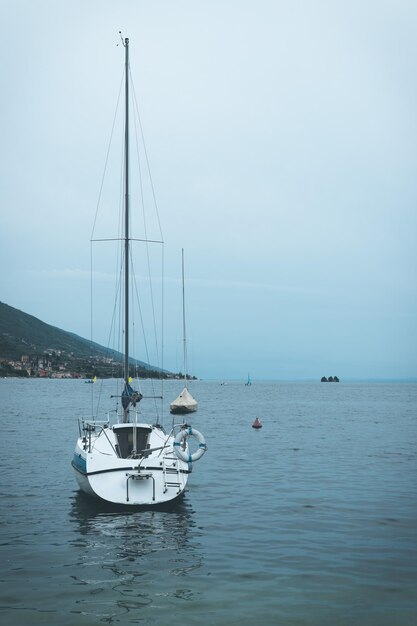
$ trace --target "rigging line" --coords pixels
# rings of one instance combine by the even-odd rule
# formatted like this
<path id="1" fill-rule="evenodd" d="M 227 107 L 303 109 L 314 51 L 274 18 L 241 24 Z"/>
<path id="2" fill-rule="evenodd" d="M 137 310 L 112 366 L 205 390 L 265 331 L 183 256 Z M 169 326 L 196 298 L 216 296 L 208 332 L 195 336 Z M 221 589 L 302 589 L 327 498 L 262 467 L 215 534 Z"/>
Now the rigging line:
<path id="1" fill-rule="evenodd" d="M 122 334 L 121 330 L 122 306 L 122 296 L 121 298 L 122 284 L 123 252 L 120 242 L 117 248 L 115 274 L 116 278 L 113 305 L 112 315 L 110 323 L 106 348 L 108 356 L 112 355 L 113 360 L 115 349 L 118 353 L 122 352 L 121 348 Z M 98 240 L 91 240 L 91 275 L 93 275 L 93 244 Z M 97 407 L 97 413 L 98 413 L 101 397 L 101 392 L 102 386 L 101 384 Z M 120 199 L 119 216 L 121 213 L 122 199 Z M 109 240 L 107 241 L 122 241 L 119 239 Z M 117 314 L 117 304 L 119 309 Z"/>
<path id="2" fill-rule="evenodd" d="M 113 121 L 112 127 L 109 140 L 103 173 L 99 192 L 93 224 L 93 226 L 91 234 L 91 238 L 93 238 L 101 199 L 108 162 L 110 150 L 111 145 L 116 121 L 117 113 L 119 106 L 120 99 L 123 82 L 124 74 L 124 70 L 123 72 L 119 90 Z"/>
<path id="3" fill-rule="evenodd" d="M 116 350 L 119 355 L 121 354 L 121 347 L 122 337 L 121 328 L 123 312 L 122 311 L 122 299 L 121 295 L 123 282 L 123 258 L 119 258 L 119 268 L 117 276 L 114 302 L 111 322 L 108 341 L 108 346 L 112 345 L 116 346 Z M 117 371 L 117 383 L 118 395 L 121 395 L 120 383 L 119 380 L 120 376 Z M 118 362 L 118 367 L 122 366 L 122 363 Z M 114 354 L 114 347 L 113 352 Z"/>
<path id="4" fill-rule="evenodd" d="M 116 272 L 116 284 L 113 308 L 106 348 L 108 356 L 114 358 L 115 347 L 111 347 L 116 345 L 115 336 L 120 337 L 120 333 L 116 333 L 116 319 L 121 317 L 120 311 L 121 305 L 121 299 L 120 295 L 122 280 L 122 264 L 120 264 L 119 273 Z M 102 392 L 102 385 L 103 381 L 101 381 L 99 396 L 97 403 L 97 413 L 98 415 Z M 120 338 L 116 348 L 117 352 L 120 352 Z M 119 304 L 119 314 L 117 317 L 116 312 L 118 302 Z M 113 337 L 113 344 L 112 341 L 112 335 Z"/>
<path id="5" fill-rule="evenodd" d="M 93 249 L 94 249 L 92 240 L 90 242 L 90 298 L 91 300 L 90 305 L 91 317 L 90 321 L 91 327 L 91 345 L 93 342 Z M 95 414 L 95 418 L 99 417 L 98 416 L 102 391 L 103 387 L 103 380 L 101 380 L 99 385 L 99 389 L 97 403 L 97 409 Z M 94 397 L 95 387 L 94 383 L 91 387 L 91 416 L 94 417 Z"/>
<path id="6" fill-rule="evenodd" d="M 110 136 L 108 144 L 104 167 L 102 177 L 96 208 L 91 235 L 91 249 L 90 253 L 91 277 L 91 307 L 90 305 L 91 313 L 90 323 L 91 327 L 91 338 L 93 338 L 93 247 L 94 235 L 96 227 L 98 212 L 100 207 L 103 190 L 108 164 L 111 146 L 113 141 L 113 138 L 122 90 L 124 75 L 124 70 L 123 70 L 113 119 Z M 102 392 L 103 381 L 101 381 L 99 394 L 97 402 L 97 415 L 98 415 Z M 114 320 L 113 318 L 109 333 L 109 338 L 107 348 L 109 354 L 110 352 L 110 339 L 112 331 L 112 327 L 114 327 Z M 92 401 L 92 415 L 94 414 L 93 399 Z M 116 263 L 116 276 L 117 274 L 117 261 Z M 115 312 L 113 312 L 113 317 L 114 319 Z"/>
<path id="7" fill-rule="evenodd" d="M 144 134 L 139 111 L 138 100 L 136 96 L 136 91 L 132 75 L 131 78 L 132 93 L 141 135 L 143 148 L 152 194 L 154 204 L 161 238 L 163 243 L 163 236 L 155 190 L 153 182 Z M 161 259 L 162 263 L 161 304 L 162 302 L 161 331 L 161 356 L 158 355 L 158 362 L 160 359 L 161 365 L 161 395 L 163 398 L 163 391 L 164 379 L 163 375 L 164 355 L 164 277 L 164 245 L 162 245 Z M 163 404 L 161 400 L 161 409 L 162 411 Z M 135 132 L 136 130 L 136 117 L 135 119 Z M 156 329 L 155 330 L 156 337 L 157 336 Z"/>
<path id="8" fill-rule="evenodd" d="M 133 98 L 140 129 L 141 133 L 142 142 L 147 168 L 149 178 L 156 212 L 160 234 L 162 240 L 163 240 L 163 236 L 159 213 L 157 200 L 153 183 L 148 156 L 147 152 L 143 129 L 139 112 L 138 101 L 136 97 L 136 93 L 134 85 L 133 77 L 131 75 L 131 82 Z"/>
<path id="9" fill-rule="evenodd" d="M 131 309 L 130 314 L 130 318 L 132 321 L 132 336 L 131 334 L 132 341 L 132 345 L 131 352 L 128 353 L 133 355 L 132 356 L 134 360 L 134 368 L 133 366 L 134 374 L 134 378 L 136 378 L 139 385 L 139 390 L 141 393 L 140 383 L 138 375 L 138 369 L 136 349 L 136 336 L 135 307 L 133 306 L 133 302 L 130 302 Z M 133 294 L 133 289 L 135 278 L 134 268 L 133 263 L 132 252 L 130 249 L 130 280 L 131 282 L 130 289 Z"/>
<path id="10" fill-rule="evenodd" d="M 120 321 L 121 315 L 120 311 L 121 303 L 121 297 L 117 294 L 121 292 L 122 278 L 122 263 L 120 266 L 119 274 L 116 281 L 116 290 L 110 327 L 108 336 L 106 349 L 107 351 L 107 355 L 112 355 L 112 358 L 114 358 L 114 353 L 115 349 L 111 347 L 112 343 L 112 334 L 113 336 L 113 346 L 115 342 L 114 337 L 116 333 L 116 321 L 117 317 L 116 312 L 117 308 L 117 304 L 119 301 L 119 314 L 118 318 Z M 100 403 L 103 390 L 103 380 L 101 380 L 101 384 L 99 388 L 99 397 L 97 403 L 97 413 L 98 415 Z M 120 352 L 120 338 L 116 349 L 119 354 Z M 120 337 L 120 333 L 117 333 L 116 337 Z"/>
<path id="11" fill-rule="evenodd" d="M 145 327 L 143 314 L 139 296 L 139 291 L 133 264 L 132 252 L 130 249 L 131 260 L 130 258 L 132 281 L 132 290 L 134 286 L 136 298 L 138 308 L 142 331 L 143 340 L 145 349 L 146 361 L 151 366 L 150 359 L 151 361 L 150 354 L 148 344 L 146 337 Z M 155 392 L 153 378 L 150 378 L 152 391 L 154 396 L 157 394 Z M 159 422 L 159 413 L 157 404 L 154 400 L 156 414 Z M 159 362 L 159 357 L 157 354 L 157 359 Z"/>
<path id="12" fill-rule="evenodd" d="M 164 304 L 165 306 L 164 297 L 164 283 L 165 285 L 164 274 L 165 261 L 164 252 L 164 246 L 163 244 L 161 252 L 162 278 L 161 287 L 161 351 L 161 414 L 163 414 L 163 407 L 164 385 L 164 321 L 165 317 L 164 312 Z"/>
<path id="13" fill-rule="evenodd" d="M 91 348 L 93 343 L 93 244 L 90 239 L 90 334 Z M 91 416 L 94 417 L 94 383 L 91 387 Z"/>
<path id="14" fill-rule="evenodd" d="M 132 256 L 132 252 L 130 249 L 130 256 L 131 256 L 130 260 L 132 279 L 132 291 L 134 287 L 136 297 L 139 314 L 141 325 L 146 357 L 149 365 L 150 356 L 146 337 L 144 319 L 141 305 L 139 296 L 139 292 L 137 284 L 136 275 L 134 269 Z"/>
<path id="15" fill-rule="evenodd" d="M 155 190 L 148 157 L 143 129 L 141 121 L 134 83 L 132 75 L 130 75 L 134 105 L 136 109 L 137 120 L 139 125 L 143 148 L 152 194 L 161 240 L 161 242 L 151 242 L 154 243 L 162 243 L 162 265 L 164 261 L 163 242 L 163 236 Z M 156 328 L 154 304 L 154 297 L 152 287 L 148 242 L 151 243 L 148 239 L 146 249 L 147 249 L 148 271 L 150 283 L 151 297 L 153 316 L 154 331 L 158 365 L 160 363 L 163 370 L 163 322 L 164 318 L 163 311 L 163 280 L 162 283 L 162 314 L 161 323 L 162 327 L 161 338 L 161 346 L 162 356 L 159 355 L 158 342 L 158 334 Z M 145 209 L 143 194 L 143 189 L 139 151 L 138 147 L 139 143 L 137 136 L 137 128 L 136 117 L 134 117 L 137 153 L 141 190 L 143 217 L 146 239 L 147 233 Z M 163 382 L 163 375 L 161 371 L 161 379 Z M 155 386 L 152 379 L 152 387 Z M 161 388 L 161 395 L 163 395 L 162 390 Z"/>
<path id="16" fill-rule="evenodd" d="M 132 255 L 132 251 L 130 248 L 130 260 L 132 279 L 132 291 L 134 287 L 136 296 L 139 315 L 140 320 L 142 329 L 142 333 L 145 347 L 145 352 L 147 360 L 149 361 L 149 354 L 147 344 L 145 331 L 144 320 L 142 312 L 142 309 L 139 297 L 138 289 L 136 279 L 136 275 L 134 269 Z"/>
<path id="17" fill-rule="evenodd" d="M 140 196 L 142 209 L 143 227 L 144 227 L 145 241 L 147 240 L 147 225 L 145 207 L 144 192 L 143 185 L 143 181 L 140 155 L 138 137 L 137 132 L 136 117 L 134 117 L 135 132 L 136 146 L 136 150 L 138 169 L 139 178 Z"/>
<path id="18" fill-rule="evenodd" d="M 142 207 L 142 213 L 145 236 L 146 250 L 148 271 L 149 287 L 150 291 L 153 320 L 153 329 L 158 365 L 160 361 L 159 353 L 158 336 L 156 325 L 155 305 L 155 301 L 152 284 L 151 273 L 151 268 L 149 252 L 148 238 L 145 205 L 142 173 L 141 162 L 139 150 L 139 144 L 137 130 L 136 118 L 134 118 L 136 145 L 137 159 L 140 187 L 140 192 Z M 144 143 L 143 133 L 142 136 L 142 141 L 145 153 L 146 155 L 146 149 Z M 155 207 L 159 224 L 159 217 L 156 202 Z M 138 119 L 140 125 L 140 118 L 138 112 Z M 150 177 L 149 166 L 148 168 L 148 173 Z"/>
<path id="19" fill-rule="evenodd" d="M 125 216 L 125 175 L 124 177 L 126 155 L 125 146 L 125 142 L 122 140 L 120 148 L 121 152 L 120 159 L 119 196 L 118 234 L 118 239 L 116 267 L 119 272 L 119 280 L 115 296 L 118 303 L 118 328 L 114 324 L 113 335 L 113 345 L 117 345 L 117 351 L 122 354 L 124 353 L 123 326 L 124 322 L 123 307 L 123 274 L 125 251 L 123 227 Z M 116 387 L 121 397 L 123 386 L 118 375 Z M 126 112 L 124 108 L 124 127 L 126 127 Z M 117 400 L 117 410 L 119 407 L 119 400 Z M 125 71 L 122 76 L 125 77 Z"/>
<path id="20" fill-rule="evenodd" d="M 122 256 L 123 247 L 122 242 L 124 242 L 123 230 L 124 210 L 124 192 L 125 180 L 124 176 L 125 160 L 125 153 L 124 144 L 122 141 L 121 148 L 120 167 L 119 190 L 119 195 L 118 232 L 118 237 L 117 239 L 119 242 L 117 262 L 118 264 L 119 255 Z"/>
<path id="21" fill-rule="evenodd" d="M 90 337 L 91 345 L 93 342 L 93 244 L 90 240 Z M 94 416 L 94 391 L 92 387 L 91 392 L 91 415 Z"/>

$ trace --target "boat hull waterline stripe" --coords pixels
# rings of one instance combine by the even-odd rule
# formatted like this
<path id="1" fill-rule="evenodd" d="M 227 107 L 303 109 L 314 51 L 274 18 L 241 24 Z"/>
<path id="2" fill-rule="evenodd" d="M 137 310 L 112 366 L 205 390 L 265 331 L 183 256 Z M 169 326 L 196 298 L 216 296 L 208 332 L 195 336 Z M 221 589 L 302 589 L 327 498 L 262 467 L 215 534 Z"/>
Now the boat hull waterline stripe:
<path id="1" fill-rule="evenodd" d="M 139 469 L 135 467 L 113 468 L 109 469 L 90 472 L 83 470 L 79 467 L 72 460 L 72 467 L 76 470 L 81 474 L 85 476 L 89 476 L 108 473 L 134 471 Z M 151 471 L 162 471 L 165 469 L 162 467 L 147 467 L 145 468 L 141 468 L 142 470 Z M 184 474 L 188 474 L 193 473 L 189 470 L 179 469 L 178 472 Z"/>

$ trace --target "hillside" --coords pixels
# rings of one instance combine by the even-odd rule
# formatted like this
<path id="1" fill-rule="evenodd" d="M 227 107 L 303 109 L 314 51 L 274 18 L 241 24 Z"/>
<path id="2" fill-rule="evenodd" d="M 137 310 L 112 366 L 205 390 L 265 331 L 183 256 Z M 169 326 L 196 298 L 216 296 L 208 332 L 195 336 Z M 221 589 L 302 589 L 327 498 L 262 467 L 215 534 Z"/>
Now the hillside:
<path id="1" fill-rule="evenodd" d="M 0 302 L 0 355 L 1 375 L 10 375 L 10 370 L 19 371 L 23 370 L 20 364 L 25 364 L 24 371 L 30 370 L 29 374 L 23 375 L 40 375 L 39 372 L 52 371 L 70 372 L 88 376 L 95 374 L 108 375 L 114 374 L 115 367 L 119 368 L 124 356 L 117 352 L 110 352 L 107 348 L 76 335 L 45 323 L 33 316 Z M 150 365 L 140 361 L 132 361 L 144 375 L 161 375 L 160 371 Z"/>

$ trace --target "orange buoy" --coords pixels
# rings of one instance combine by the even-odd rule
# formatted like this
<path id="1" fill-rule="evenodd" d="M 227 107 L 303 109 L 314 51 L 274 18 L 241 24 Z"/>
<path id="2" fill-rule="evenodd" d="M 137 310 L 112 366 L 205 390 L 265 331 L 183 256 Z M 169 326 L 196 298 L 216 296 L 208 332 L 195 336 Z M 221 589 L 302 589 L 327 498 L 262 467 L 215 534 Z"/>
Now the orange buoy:
<path id="1" fill-rule="evenodd" d="M 258 418 L 257 416 L 256 418 L 252 425 L 252 428 L 258 429 L 262 428 L 262 424 Z"/>

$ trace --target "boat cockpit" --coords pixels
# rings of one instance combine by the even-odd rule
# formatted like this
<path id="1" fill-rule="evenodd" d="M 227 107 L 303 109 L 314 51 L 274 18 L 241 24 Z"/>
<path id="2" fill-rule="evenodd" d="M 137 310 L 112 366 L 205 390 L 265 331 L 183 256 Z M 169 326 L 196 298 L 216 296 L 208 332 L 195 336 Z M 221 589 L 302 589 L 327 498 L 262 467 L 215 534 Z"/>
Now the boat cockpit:
<path id="1" fill-rule="evenodd" d="M 116 436 L 117 442 L 115 446 L 117 454 L 121 458 L 140 458 L 146 455 L 146 451 L 150 448 L 149 437 L 152 430 L 151 428 L 146 426 L 124 425 L 118 425 L 113 427 L 113 430 Z"/>

